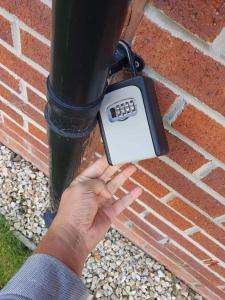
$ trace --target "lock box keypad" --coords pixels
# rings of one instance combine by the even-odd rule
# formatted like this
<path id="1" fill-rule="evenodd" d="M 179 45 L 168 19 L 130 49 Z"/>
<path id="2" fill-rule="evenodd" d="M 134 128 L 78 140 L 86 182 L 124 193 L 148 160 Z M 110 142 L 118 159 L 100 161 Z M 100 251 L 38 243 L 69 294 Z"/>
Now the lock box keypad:
<path id="1" fill-rule="evenodd" d="M 137 106 L 136 102 L 134 98 L 127 98 L 129 99 L 124 99 L 115 103 L 114 104 L 109 106 L 107 109 L 109 120 L 112 122 L 118 121 L 122 121 L 128 118 L 137 114 Z"/>

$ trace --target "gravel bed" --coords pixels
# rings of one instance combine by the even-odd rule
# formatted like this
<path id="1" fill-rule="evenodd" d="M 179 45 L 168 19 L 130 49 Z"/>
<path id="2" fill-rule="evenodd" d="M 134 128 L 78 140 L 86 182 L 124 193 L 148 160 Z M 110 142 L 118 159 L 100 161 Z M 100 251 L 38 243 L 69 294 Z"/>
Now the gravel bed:
<path id="1" fill-rule="evenodd" d="M 83 280 L 93 295 L 93 299 L 118 299 L 137 300 L 146 299 L 169 300 L 180 300 L 184 299 L 193 300 L 202 300 L 203 298 L 190 289 L 163 266 L 139 249 L 129 241 L 118 233 L 114 228 L 107 233 L 105 238 L 89 256 L 83 272 Z M 19 156 L 1 144 L 0 146 L 0 214 L 3 214 L 9 222 L 12 230 L 17 230 L 36 244 L 40 241 L 41 237 L 45 234 L 46 230 L 43 218 L 43 213 L 48 205 L 49 200 L 48 191 L 48 181 L 45 175 Z"/>

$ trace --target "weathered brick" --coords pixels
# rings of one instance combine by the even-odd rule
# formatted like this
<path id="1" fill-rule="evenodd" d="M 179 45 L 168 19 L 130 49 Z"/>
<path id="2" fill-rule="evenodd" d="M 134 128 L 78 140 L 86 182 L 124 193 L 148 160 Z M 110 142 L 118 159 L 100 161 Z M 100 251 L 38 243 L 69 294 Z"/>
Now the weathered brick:
<path id="1" fill-rule="evenodd" d="M 223 0 L 210 0 L 202 1 L 190 0 L 186 1 L 178 0 L 150 0 L 155 6 L 163 11 L 168 16 L 182 25 L 191 32 L 198 35 L 201 38 L 207 41 L 213 41 L 214 39 L 220 32 L 225 25 L 225 8 Z"/>
<path id="2" fill-rule="evenodd" d="M 152 256 L 154 257 L 155 251 L 153 253 L 153 249 L 155 249 L 159 250 L 162 255 L 163 253 L 163 257 L 166 258 L 167 264 L 167 265 L 171 266 L 171 261 L 175 261 L 177 264 L 182 265 L 184 264 L 184 261 L 180 259 L 175 255 L 161 243 L 155 240 L 154 235 L 155 235 L 158 236 L 158 232 L 154 231 L 153 230 L 154 234 L 153 236 L 140 229 L 134 222 L 131 227 L 125 225 L 129 220 L 130 222 L 129 217 L 125 216 L 124 213 L 123 213 L 118 216 L 114 222 L 118 231 L 129 238 L 130 240 L 135 242 L 137 245 L 140 238 L 142 243 L 138 245 L 142 248 L 143 244 L 144 243 L 145 243 L 144 247 L 144 251 L 148 253 Z M 146 245 L 151 245 L 150 249 Z M 126 211 L 129 215 L 130 211 Z M 150 251 L 149 253 L 148 248 Z M 157 259 L 159 259 L 158 256 Z"/>
<path id="3" fill-rule="evenodd" d="M 166 188 L 149 176 L 140 170 L 137 170 L 132 176 L 133 179 L 150 191 L 158 197 L 161 198 L 168 194 L 169 192 Z"/>
<path id="4" fill-rule="evenodd" d="M 47 134 L 45 133 L 41 130 L 31 123 L 28 123 L 28 128 L 30 133 L 36 137 L 36 138 L 40 140 L 46 144 L 48 144 Z"/>
<path id="5" fill-rule="evenodd" d="M 21 41 L 22 53 L 29 58 L 40 65 L 47 70 L 51 69 L 50 68 L 50 49 L 47 45 L 43 43 L 33 36 L 27 32 L 21 30 Z"/>
<path id="6" fill-rule="evenodd" d="M 205 260 L 210 258 L 207 254 L 198 248 L 193 244 L 190 242 L 175 230 L 173 229 L 158 218 L 152 214 L 150 214 L 145 217 L 145 218 L 147 221 L 155 227 L 157 228 L 171 239 L 175 241 L 199 259 L 201 260 Z"/>
<path id="7" fill-rule="evenodd" d="M 21 115 L 20 115 L 14 110 L 0 100 L 0 111 L 2 111 L 10 117 L 16 122 L 22 126 L 23 126 L 24 122 L 24 121 Z"/>
<path id="8" fill-rule="evenodd" d="M 46 38 L 50 39 L 51 19 L 51 9 L 40 1 L 38 0 L 9 0 L 11 1 L 5 0 L 0 0 L 0 6 L 5 9 L 12 14 L 15 15 L 22 21 L 30 27 L 46 37 Z"/>
<path id="9" fill-rule="evenodd" d="M 2 16 L 0 16 L 0 39 L 4 40 L 6 42 L 11 45 L 13 45 L 12 34 L 11 29 L 11 25 L 9 21 Z"/>
<path id="10" fill-rule="evenodd" d="M 217 285 L 221 285 L 225 283 L 219 278 L 211 272 L 190 256 L 188 255 L 183 251 L 171 243 L 166 244 L 166 248 L 170 249 L 173 253 L 179 257 L 179 258 L 184 260 L 186 264 L 183 268 L 187 270 L 197 279 L 204 285 L 209 285 L 210 289 L 217 293 L 219 292 L 219 295 L 225 295 L 224 293 L 220 293 L 216 287 Z"/>
<path id="11" fill-rule="evenodd" d="M 186 178 L 186 177 L 158 159 L 152 159 L 150 160 L 141 161 L 140 164 L 145 168 L 158 177 L 174 189 L 185 197 L 189 199 L 189 201 L 193 203 L 209 214 L 211 216 L 216 217 L 224 214 L 225 210 L 225 206 L 223 205 L 215 199 Z"/>
<path id="12" fill-rule="evenodd" d="M 224 284 L 224 282 L 205 268 L 194 259 L 193 259 L 181 250 L 175 246 L 169 243 L 162 245 L 149 238 L 141 238 L 140 232 L 136 231 L 136 226 L 129 228 L 120 222 L 126 222 L 127 218 L 122 214 L 114 221 L 116 227 L 119 232 L 127 237 L 132 241 L 137 244 L 148 253 L 157 260 L 162 262 L 165 265 L 175 274 L 186 282 L 200 293 L 207 299 L 213 299 L 222 300 L 225 294 L 218 288 L 215 286 Z M 198 282 L 200 285 L 194 284 Z"/>
<path id="13" fill-rule="evenodd" d="M 48 157 L 46 155 L 49 153 L 47 152 L 44 154 L 40 151 L 39 150 L 35 145 L 31 144 L 30 145 L 30 150 L 33 156 L 34 155 L 36 157 L 46 165 L 48 165 Z"/>
<path id="14" fill-rule="evenodd" d="M 225 67 L 214 60 L 194 48 L 188 43 L 186 43 L 179 39 L 173 37 L 167 32 L 162 30 L 146 18 L 145 17 L 139 26 L 135 40 L 135 50 L 142 56 L 146 63 L 162 75 L 166 77 L 174 83 L 202 101 L 203 102 L 215 110 L 219 111 L 221 114 L 225 115 L 225 104 L 224 106 L 225 96 L 224 90 L 225 82 Z"/>
<path id="15" fill-rule="evenodd" d="M 146 209 L 136 201 L 134 201 L 130 206 L 131 208 L 139 214 L 143 212 Z M 115 193 L 115 196 L 119 198 L 120 199 L 126 195 L 125 192 L 120 189 Z"/>
<path id="16" fill-rule="evenodd" d="M 20 154 L 25 160 L 29 161 L 40 170 L 46 174 L 48 177 L 48 164 L 44 163 L 39 157 L 35 156 L 28 152 L 28 149 L 24 148 L 20 142 L 20 138 L 18 136 L 15 138 L 12 137 L 11 132 L 10 132 L 9 136 L 7 133 L 4 129 L 4 127 L 2 131 L 1 128 L 0 128 L 0 141 L 15 152 L 16 153 Z M 24 141 L 21 142 L 24 143 Z M 2 128 L 1 124 L 0 125 Z"/>
<path id="17" fill-rule="evenodd" d="M 135 201 L 129 206 L 138 213 L 140 214 L 141 213 L 146 209 L 136 201 Z"/>
<path id="18" fill-rule="evenodd" d="M 212 253 L 218 258 L 225 262 L 225 251 L 219 246 L 214 242 L 211 240 L 204 234 L 200 232 L 193 233 L 190 237 L 195 241 L 201 245 L 210 252 Z"/>
<path id="19" fill-rule="evenodd" d="M 208 152 L 223 162 L 225 162 L 225 128 L 209 117 L 203 113 L 199 111 L 192 106 L 191 105 L 187 105 L 183 112 L 179 115 L 175 122 L 171 125 L 176 129 L 183 134 L 200 146 Z"/>
<path id="20" fill-rule="evenodd" d="M 10 131 L 7 126 L 5 122 L 2 122 L 0 124 L 0 129 L 3 130 L 4 130 L 6 137 L 6 141 L 7 143 L 8 135 L 13 139 L 22 147 L 28 151 L 29 149 L 28 142 L 25 140 L 17 133 L 13 131 Z M 3 115 L 3 116 L 2 120 L 5 121 L 6 118 L 9 119 Z"/>
<path id="21" fill-rule="evenodd" d="M 170 201 L 167 204 L 174 208 L 176 210 L 190 220 L 196 225 L 201 228 L 210 235 L 219 241 L 223 244 L 225 244 L 225 231 L 220 227 L 216 224 L 214 223 L 202 214 L 192 207 L 180 199 L 179 198 L 175 198 Z"/>
<path id="22" fill-rule="evenodd" d="M 179 215 L 174 211 L 170 209 L 164 204 L 163 204 L 158 200 L 157 200 L 148 194 L 146 193 L 141 193 L 143 194 L 139 197 L 141 201 L 142 201 L 146 204 L 152 209 L 154 210 L 172 224 L 174 225 L 181 230 L 185 230 L 192 227 L 193 225 L 189 222 Z"/>
<path id="23" fill-rule="evenodd" d="M 11 74 L 1 67 L 0 68 L 0 81 L 1 81 L 10 87 L 14 90 L 19 93 L 20 92 L 19 81 L 18 79 L 14 78 Z"/>
<path id="24" fill-rule="evenodd" d="M 46 122 L 43 116 L 37 111 L 28 104 L 24 102 L 16 96 L 2 86 L 0 84 L 0 95 L 16 107 L 22 112 L 32 119 L 34 120 L 44 128 L 46 128 Z"/>
<path id="25" fill-rule="evenodd" d="M 45 104 L 46 106 L 46 101 L 34 92 L 28 87 L 27 88 L 28 101 L 35 107 L 41 111 L 44 112 Z"/>
<path id="26" fill-rule="evenodd" d="M 157 241 L 162 240 L 163 238 L 163 236 L 159 233 L 154 230 L 151 225 L 151 224 L 148 225 L 137 216 L 129 210 L 127 209 L 123 211 L 123 214 L 131 221 L 148 235 L 155 239 Z"/>
<path id="27" fill-rule="evenodd" d="M 167 111 L 176 98 L 177 96 L 170 90 L 158 81 L 154 81 L 154 84 L 156 93 L 160 108 L 161 115 L 163 116 Z"/>
<path id="28" fill-rule="evenodd" d="M 169 150 L 168 157 L 175 161 L 177 163 L 185 169 L 191 173 L 198 169 L 199 168 L 204 164 L 208 162 L 202 155 L 194 150 L 188 145 L 181 140 L 174 136 L 169 133 L 167 133 L 167 137 L 169 145 Z"/>
<path id="29" fill-rule="evenodd" d="M 215 265 L 211 265 L 210 268 L 225 278 L 225 267 L 224 269 L 221 265 L 217 264 L 213 264 Z"/>
<path id="30" fill-rule="evenodd" d="M 163 235 L 162 237 L 158 232 L 151 228 L 151 231 L 147 231 L 143 230 L 142 226 L 144 223 L 146 227 L 146 225 L 143 221 L 138 218 L 128 210 L 125 211 L 125 212 L 119 216 L 120 221 L 125 222 L 123 223 L 133 220 L 132 229 L 133 236 L 135 234 L 136 234 L 143 239 L 148 243 L 160 250 L 167 258 L 171 259 L 177 263 L 178 264 L 183 265 L 185 262 L 175 255 L 168 249 L 162 244 L 159 243 L 160 239 L 163 239 Z M 120 219 L 121 215 L 122 215 L 122 219 Z"/>
<path id="31" fill-rule="evenodd" d="M 224 170 L 220 168 L 215 168 L 217 169 L 212 170 L 206 177 L 202 179 L 205 183 L 223 196 L 225 197 L 225 172 Z"/>
<path id="32" fill-rule="evenodd" d="M 183 217 L 180 216 L 175 212 L 167 206 L 149 194 L 143 191 L 140 197 L 139 195 L 139 199 L 144 203 L 163 217 L 181 230 L 185 230 L 193 226 L 190 222 L 186 221 Z M 135 188 L 135 185 L 129 180 L 125 182 L 124 187 L 128 190 Z"/>
<path id="33" fill-rule="evenodd" d="M 33 86 L 40 90 L 41 91 L 45 94 L 46 90 L 46 78 L 41 74 L 33 68 L 26 63 L 24 62 L 14 55 L 9 51 L 7 49 L 0 45 L 0 62 L 6 66 L 8 68 L 14 71 L 18 76 L 22 78 Z"/>
<path id="34" fill-rule="evenodd" d="M 5 116 L 4 117 L 4 130 L 10 135 L 14 134 L 13 133 L 13 132 L 18 136 L 23 139 L 27 142 L 32 145 L 43 154 L 47 157 L 48 157 L 48 148 L 39 142 L 28 133 L 11 121 Z"/>

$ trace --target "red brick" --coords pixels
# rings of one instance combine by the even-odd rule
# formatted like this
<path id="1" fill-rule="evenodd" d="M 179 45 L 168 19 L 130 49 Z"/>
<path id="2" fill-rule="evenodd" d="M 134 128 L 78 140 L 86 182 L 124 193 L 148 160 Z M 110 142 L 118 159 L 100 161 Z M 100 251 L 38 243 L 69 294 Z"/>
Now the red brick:
<path id="1" fill-rule="evenodd" d="M 211 216 L 216 217 L 220 216 L 220 215 L 224 214 L 225 210 L 225 206 L 223 205 L 211 196 L 197 186 L 180 173 L 175 170 L 162 161 L 158 159 L 153 159 L 149 160 L 141 161 L 140 164 L 145 168 L 158 177 L 174 189 L 185 197 L 189 199 L 189 201 L 193 203 Z"/>
<path id="2" fill-rule="evenodd" d="M 21 137 L 23 136 L 18 135 L 18 133 L 9 130 L 4 122 L 1 122 L 0 125 L 0 129 L 5 131 L 6 136 L 9 135 L 11 135 L 9 136 L 13 139 L 24 148 L 28 151 L 29 149 L 28 142 Z M 7 117 L 3 116 L 3 120 L 7 119 L 5 118 Z"/>
<path id="3" fill-rule="evenodd" d="M 16 140 L 12 137 L 11 132 L 9 136 L 4 129 L 2 131 L 0 128 L 0 141 L 15 152 L 16 153 L 20 154 L 25 160 L 29 161 L 40 170 L 46 174 L 48 177 L 48 165 L 44 163 L 37 157 L 29 153 L 28 150 L 23 147 L 20 143 L 17 136 Z"/>
<path id="4" fill-rule="evenodd" d="M 46 165 L 48 165 L 49 161 L 48 162 L 48 157 L 45 155 L 49 153 L 47 153 L 43 154 L 40 150 L 39 152 L 39 149 L 32 144 L 30 144 L 30 148 L 32 155 L 33 155 L 38 158 L 38 159 Z"/>
<path id="5" fill-rule="evenodd" d="M 211 154 L 215 156 L 223 162 L 225 162 L 225 128 L 219 124 L 203 113 L 199 111 L 192 106 L 191 105 L 187 105 L 183 112 L 178 117 L 172 126 Z"/>
<path id="6" fill-rule="evenodd" d="M 9 21 L 7 20 L 2 16 L 0 16 L 0 39 L 4 40 L 6 42 L 11 45 L 13 45 L 12 34 L 11 29 L 11 25 Z"/>
<path id="7" fill-rule="evenodd" d="M 160 249 L 161 252 L 166 255 L 166 257 L 173 260 L 174 262 L 175 260 L 177 264 L 182 265 L 184 264 L 184 261 L 182 260 L 173 253 L 162 244 L 161 244 L 153 239 L 138 227 L 135 225 L 133 225 L 132 228 L 132 232 L 136 234 L 145 240 L 145 242 L 146 242 L 159 249 Z M 152 255 L 151 252 L 150 255 Z"/>
<path id="8" fill-rule="evenodd" d="M 136 201 L 135 201 L 129 206 L 134 210 L 138 213 L 138 214 L 143 212 L 146 209 Z M 120 189 L 115 193 L 115 196 L 119 198 L 120 199 L 126 195 L 125 192 Z"/>
<path id="9" fill-rule="evenodd" d="M 120 233 L 124 235 L 136 244 L 154 258 L 162 263 L 167 266 L 169 270 L 170 270 L 190 286 L 200 293 L 207 299 L 215 299 L 220 300 L 224 299 L 224 294 L 214 285 L 221 285 L 225 283 L 213 274 L 207 270 L 194 260 L 182 251 L 175 246 L 170 243 L 162 245 L 149 238 L 141 238 L 139 232 L 136 233 L 136 228 L 129 228 L 124 226 L 123 222 L 127 221 L 126 217 L 122 213 L 119 217 L 122 215 L 122 221 L 118 220 L 118 217 L 115 221 L 115 225 L 117 229 Z M 195 271 L 192 265 L 194 266 L 196 270 L 200 270 L 200 273 L 204 275 L 204 277 Z M 179 257 L 184 257 L 185 261 L 181 258 Z M 189 263 L 185 263 L 186 260 Z M 205 279 L 209 277 L 209 280 Z M 172 247 L 167 247 L 167 245 Z M 194 284 L 199 283 L 201 284 Z"/>
<path id="10" fill-rule="evenodd" d="M 225 278 L 225 268 L 224 268 L 218 264 L 214 264 L 216 265 L 211 265 L 210 268 Z"/>
<path id="11" fill-rule="evenodd" d="M 170 90 L 162 84 L 160 82 L 154 81 L 154 84 L 156 93 L 160 108 L 160 111 L 162 116 L 166 113 L 169 108 L 173 103 L 177 96 Z"/>
<path id="12" fill-rule="evenodd" d="M 1 67 L 0 68 L 0 80 L 17 92 L 19 93 L 20 91 L 19 84 L 19 80 L 14 78 L 11 74 Z"/>
<path id="13" fill-rule="evenodd" d="M 33 29 L 37 31 L 41 34 L 50 39 L 51 19 L 51 9 L 40 1 L 38 0 L 9 0 L 11 1 L 5 0 L 0 0 L 0 6 L 8 11 L 12 14 L 15 15 L 26 24 Z"/>
<path id="14" fill-rule="evenodd" d="M 136 227 L 136 223 L 133 223 L 132 228 L 132 233 L 135 234 L 136 234 L 145 240 L 145 242 L 146 242 L 158 249 L 168 258 L 174 260 L 172 261 L 176 261 L 177 264 L 181 265 L 185 264 L 183 263 L 185 262 L 178 257 L 172 252 L 163 245 L 165 244 L 160 244 L 160 242 L 156 241 L 155 240 L 152 236 L 153 235 L 146 234 L 146 232 L 141 230 L 137 225 Z M 154 235 L 158 236 L 158 233 L 154 231 Z M 130 220 L 127 217 L 126 222 Z M 124 213 L 127 214 L 127 212 Z"/>
<path id="15" fill-rule="evenodd" d="M 209 271 L 205 267 L 201 265 L 194 259 L 188 255 L 183 251 L 171 243 L 169 243 L 165 246 L 181 259 L 185 260 L 186 266 L 183 268 L 187 270 L 204 285 L 210 286 L 210 289 L 218 292 L 218 290 L 216 287 L 217 285 L 221 285 L 225 283 L 219 278 L 215 275 Z M 224 293 L 221 295 L 225 295 Z"/>
<path id="16" fill-rule="evenodd" d="M 34 120 L 43 127 L 46 128 L 46 122 L 43 116 L 38 112 L 34 109 L 28 104 L 24 102 L 16 96 L 0 85 L 0 95 L 5 99 L 15 106 L 22 112 L 32 119 Z"/>
<path id="17" fill-rule="evenodd" d="M 144 191 L 140 197 L 139 195 L 139 199 L 142 201 L 152 209 L 162 216 L 171 223 L 177 227 L 181 230 L 185 230 L 193 226 L 190 222 L 186 221 L 183 217 L 180 216 L 175 212 L 167 206 L 149 194 L 145 192 Z M 128 190 L 132 190 L 135 186 L 129 179 L 124 185 L 124 187 Z"/>
<path id="18" fill-rule="evenodd" d="M 12 109 L 7 105 L 5 104 L 0 100 L 0 111 L 2 111 L 9 116 L 16 122 L 22 126 L 23 126 L 24 122 L 22 116 L 20 115 Z"/>
<path id="19" fill-rule="evenodd" d="M 225 244 L 225 231 L 220 227 L 214 223 L 195 209 L 190 206 L 180 199 L 176 198 L 168 202 L 168 204 L 180 213 L 190 220 L 199 227 L 201 228 L 210 235 L 219 241 L 223 244 Z"/>
<path id="20" fill-rule="evenodd" d="M 198 169 L 199 168 L 204 164 L 208 162 L 202 155 L 194 150 L 189 146 L 181 140 L 174 136 L 169 133 L 167 133 L 167 137 L 169 145 L 169 150 L 168 157 L 175 161 L 177 163 L 189 172 L 191 173 Z"/>
<path id="21" fill-rule="evenodd" d="M 104 145 L 100 142 L 99 141 L 97 148 L 96 147 L 96 152 L 101 155 L 104 155 L 105 154 Z"/>
<path id="22" fill-rule="evenodd" d="M 175 212 L 165 205 L 163 204 L 158 200 L 157 200 L 148 194 L 146 193 L 144 193 L 138 198 L 159 214 L 172 224 L 174 225 L 181 230 L 186 230 L 189 228 L 193 227 L 193 225 Z"/>
<path id="23" fill-rule="evenodd" d="M 31 123 L 28 124 L 29 132 L 33 135 L 38 139 L 45 143 L 46 144 L 48 144 L 48 141 L 47 134 L 46 134 L 41 130 Z"/>
<path id="24" fill-rule="evenodd" d="M 188 43 L 186 43 L 179 39 L 173 37 L 167 32 L 162 30 L 154 24 L 144 18 L 137 32 L 135 43 L 135 50 L 142 56 L 146 63 L 148 65 L 165 77 L 215 110 L 219 111 L 221 114 L 225 115 L 225 104 L 224 106 L 225 96 L 224 90 L 225 82 L 225 67 L 214 60 L 194 48 Z"/>
<path id="25" fill-rule="evenodd" d="M 193 233 L 190 237 L 205 248 L 206 249 L 213 254 L 218 258 L 225 262 L 225 252 L 221 247 L 216 244 L 211 240 L 204 234 L 200 232 Z"/>
<path id="26" fill-rule="evenodd" d="M 150 224 L 149 225 L 147 224 L 143 221 L 137 216 L 129 210 L 127 209 L 123 211 L 123 214 L 131 221 L 143 231 L 148 235 L 152 237 L 154 240 L 159 241 L 163 239 L 164 237 L 160 234 L 154 230 Z"/>
<path id="27" fill-rule="evenodd" d="M 5 48 L 4 47 L 0 45 L 0 63 L 4 64 L 7 68 L 13 70 L 18 76 L 22 78 L 33 86 L 35 87 L 41 91 L 45 94 L 46 90 L 46 78 L 41 74 L 33 68 L 26 63 L 22 61 L 17 57 Z"/>
<path id="28" fill-rule="evenodd" d="M 127 226 L 123 223 L 126 223 L 131 220 L 127 217 L 123 213 L 118 216 L 114 222 L 118 231 L 121 232 L 122 230 L 122 234 L 126 236 L 132 241 L 136 244 L 141 240 L 141 244 L 139 244 L 139 247 L 143 248 L 144 251 L 149 253 L 150 255 L 154 257 L 154 253 L 153 249 L 156 250 L 156 249 L 160 251 L 160 252 L 167 261 L 167 265 L 171 265 L 171 261 L 175 261 L 177 263 L 175 264 L 183 265 L 184 261 L 180 259 L 175 255 L 168 249 L 162 244 L 154 239 L 152 236 L 147 234 L 138 227 L 135 223 L 130 227 Z M 148 250 L 148 246 L 151 246 L 150 253 Z M 154 234 L 158 235 L 158 233 L 154 231 Z M 160 254 L 161 258 L 163 257 Z M 157 259 L 159 260 L 158 256 Z M 144 244 L 144 249 L 143 247 Z"/>
<path id="29" fill-rule="evenodd" d="M 30 87 L 27 87 L 28 101 L 35 107 L 41 111 L 44 112 L 45 104 L 46 106 L 46 101 L 30 89 L 28 88 Z"/>
<path id="30" fill-rule="evenodd" d="M 47 157 L 48 157 L 48 148 L 39 142 L 35 139 L 28 133 L 11 121 L 8 118 L 4 116 L 4 130 L 10 135 L 15 134 L 26 141 L 27 142 L 34 146 L 38 150 Z"/>
<path id="31" fill-rule="evenodd" d="M 50 49 L 48 46 L 37 39 L 30 34 L 22 30 L 21 31 L 21 41 L 22 53 L 29 58 L 40 65 L 47 70 L 51 69 L 50 68 Z"/>
<path id="32" fill-rule="evenodd" d="M 158 197 L 161 198 L 168 194 L 169 192 L 166 188 L 149 176 L 140 170 L 137 170 L 132 176 L 133 179 L 150 191 Z"/>
<path id="33" fill-rule="evenodd" d="M 209 173 L 206 177 L 202 179 L 203 181 L 217 192 L 221 194 L 221 195 L 225 197 L 225 172 L 224 170 L 220 168 L 217 168 L 215 169 Z"/>
<path id="34" fill-rule="evenodd" d="M 157 228 L 171 239 L 175 241 L 184 248 L 191 253 L 196 257 L 201 260 L 205 260 L 210 258 L 207 254 L 198 248 L 184 237 L 165 223 L 152 214 L 150 214 L 145 217 L 145 218 L 147 221 L 155 227 Z"/>
<path id="35" fill-rule="evenodd" d="M 167 15 L 174 20 L 179 23 L 191 32 L 197 35 L 204 40 L 209 41 L 213 41 L 214 39 L 220 32 L 225 25 L 225 20 L 224 16 L 225 12 L 224 1 L 222 0 L 212 0 L 202 1 L 190 0 L 186 1 L 178 0 L 150 0 L 155 6 L 163 11 Z"/>
<path id="36" fill-rule="evenodd" d="M 135 201 L 129 206 L 138 213 L 140 214 L 141 213 L 146 209 L 136 201 Z"/>

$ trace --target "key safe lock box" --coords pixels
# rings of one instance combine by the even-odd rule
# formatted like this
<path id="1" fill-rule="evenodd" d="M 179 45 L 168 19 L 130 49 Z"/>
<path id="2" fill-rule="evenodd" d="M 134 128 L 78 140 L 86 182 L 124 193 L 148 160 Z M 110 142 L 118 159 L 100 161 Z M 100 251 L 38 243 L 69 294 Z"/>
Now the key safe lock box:
<path id="1" fill-rule="evenodd" d="M 152 79 L 144 76 L 137 76 L 137 67 L 134 54 L 128 44 L 124 41 L 120 41 L 118 46 L 126 55 L 126 60 L 129 64 L 129 69 L 132 75 L 130 79 L 119 82 L 108 86 L 101 104 L 99 115 L 99 122 L 105 150 L 109 164 L 113 165 L 122 163 L 133 162 L 166 154 L 168 151 L 168 145 L 163 126 L 158 103 L 156 96 Z"/>

